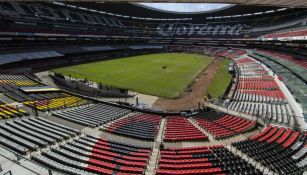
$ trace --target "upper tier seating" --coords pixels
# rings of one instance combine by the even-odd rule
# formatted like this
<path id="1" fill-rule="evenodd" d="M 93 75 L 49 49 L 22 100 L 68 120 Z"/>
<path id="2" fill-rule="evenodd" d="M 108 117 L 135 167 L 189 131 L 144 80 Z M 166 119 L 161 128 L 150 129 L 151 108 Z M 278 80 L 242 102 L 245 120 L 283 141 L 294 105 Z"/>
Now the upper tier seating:
<path id="1" fill-rule="evenodd" d="M 250 58 L 242 58 L 234 60 L 237 65 L 239 74 L 237 88 L 231 101 L 228 108 L 232 110 L 238 111 L 252 115 L 256 115 L 266 119 L 268 119 L 272 122 L 283 124 L 287 124 L 291 121 L 290 119 L 292 116 L 292 110 L 289 105 L 287 101 L 285 96 L 279 87 L 274 77 L 269 75 L 267 70 L 261 64 Z"/>
<path id="2" fill-rule="evenodd" d="M 7 120 L 3 123 L 0 124 L 0 144 L 13 150 L 19 153 L 24 154 L 28 153 L 29 151 L 33 151 L 40 147 L 45 147 L 48 145 L 53 144 L 58 141 L 61 141 L 65 139 L 68 139 L 80 133 L 79 131 L 59 124 L 53 122 L 39 117 L 38 118 L 30 117 L 28 118 L 24 117 L 24 118 L 12 120 Z"/>
<path id="3" fill-rule="evenodd" d="M 299 167 L 307 167 L 306 154 L 306 149 L 304 146 L 306 143 L 306 136 L 299 132 L 288 128 L 278 127 L 270 125 L 263 130 L 259 133 L 255 135 L 250 137 L 249 140 L 233 143 L 232 145 L 273 171 L 279 174 L 303 174 L 303 168 Z"/>
<path id="4" fill-rule="evenodd" d="M 307 29 L 300 29 L 298 30 L 283 32 L 278 31 L 274 33 L 268 34 L 260 37 L 265 38 L 275 38 L 290 37 L 305 36 L 307 36 Z"/>
<path id="5" fill-rule="evenodd" d="M 204 52 L 207 54 L 215 57 L 225 57 L 233 59 L 237 57 L 245 54 L 247 52 L 244 50 L 236 49 L 220 48 L 216 48 L 212 47 L 208 49 Z M 203 49 L 203 46 L 201 50 L 203 51 L 204 47 Z"/>
<path id="6" fill-rule="evenodd" d="M 208 136 L 204 134 L 199 130 L 192 125 L 186 118 L 178 116 L 170 116 L 172 117 L 167 117 L 166 130 L 165 128 L 164 141 L 167 142 L 186 141 L 193 141 L 208 140 Z"/>
<path id="7" fill-rule="evenodd" d="M 88 103 L 88 101 L 84 99 L 74 96 L 68 95 L 70 94 L 65 94 L 65 97 L 61 98 L 47 99 L 30 101 L 24 102 L 24 104 L 37 109 L 41 111 L 53 110 L 65 108 L 74 107 L 86 104 Z"/>
<path id="8" fill-rule="evenodd" d="M 53 114 L 58 117 L 83 125 L 92 127 L 96 127 L 102 124 L 104 124 L 123 116 L 129 113 L 131 111 L 120 108 L 112 106 L 99 103 L 100 104 L 94 104 L 87 106 L 82 106 L 78 108 L 68 110 L 63 112 L 55 113 Z"/>
<path id="9" fill-rule="evenodd" d="M 236 38 L 241 38 L 245 36 L 257 36 L 266 34 L 270 32 L 287 28 L 302 26 L 306 26 L 306 13 L 300 11 L 297 13 L 292 13 L 281 15 L 276 18 L 275 15 L 267 16 L 266 14 L 247 17 L 241 17 L 236 20 L 232 18 L 215 19 L 190 21 L 183 20 L 179 22 L 165 21 L 160 22 L 153 20 L 136 19 L 126 16 L 117 17 L 110 14 L 98 13 L 92 9 L 84 10 L 83 7 L 74 6 L 60 2 L 53 3 L 15 2 L 2 2 L 0 5 L 0 26 L 6 26 L 0 28 L 2 32 L 7 32 L 16 33 L 19 35 L 27 35 L 30 33 L 48 33 L 54 36 L 73 35 L 85 35 L 90 37 L 98 36 L 145 36 L 180 37 L 199 38 L 203 37 Z M 266 21 L 264 28 L 254 24 L 261 23 L 261 21 Z M 274 22 L 271 27 L 267 27 L 268 20 Z M 263 15 L 266 15 L 265 20 L 263 20 Z M 285 18 L 287 22 L 285 25 Z"/>
<path id="10" fill-rule="evenodd" d="M 161 154 L 157 171 L 157 175 L 188 175 L 221 174 L 219 175 L 226 174 L 249 174 L 258 175 L 263 174 L 258 170 L 244 160 L 237 156 L 232 153 L 222 146 L 218 146 L 205 147 L 207 146 L 198 147 L 176 148 L 170 148 L 161 150 Z"/>
<path id="11" fill-rule="evenodd" d="M 39 163 L 43 165 L 60 171 L 66 174 L 89 174 L 89 172 L 97 174 L 115 174 L 119 175 L 128 174 L 144 174 L 147 162 L 150 155 L 151 150 L 148 148 L 129 144 L 105 140 L 104 138 L 87 135 L 74 140 L 49 151 L 45 151 L 40 155 L 33 156 L 32 159 Z"/>
<path id="12" fill-rule="evenodd" d="M 218 113 L 215 111 L 211 111 L 193 118 L 193 119 L 202 127 L 207 131 L 211 133 L 215 139 L 219 139 L 228 137 L 236 135 L 250 130 L 255 127 L 256 123 L 255 121 L 252 121 L 238 117 L 237 117 L 222 113 Z"/>
<path id="13" fill-rule="evenodd" d="M 221 23 L 214 23 L 196 24 L 188 23 L 184 24 L 164 23 L 158 26 L 157 34 L 161 36 L 167 37 L 174 36 L 187 36 L 191 37 L 210 36 L 231 37 L 238 37 L 243 36 L 247 26 L 245 24 L 235 23 L 227 23 L 229 24 Z M 172 28 L 172 30 L 169 29 Z"/>
<path id="14" fill-rule="evenodd" d="M 154 141 L 158 132 L 161 120 L 161 116 L 146 114 L 140 113 L 142 114 L 135 114 L 135 115 L 120 119 L 108 126 L 103 129 L 104 130 L 111 133 L 134 138 L 143 140 Z"/>
<path id="15" fill-rule="evenodd" d="M 0 16 L 4 16 L 3 20 L 0 21 L 5 27 L 1 28 L 1 32 L 17 32 L 21 34 L 32 33 L 51 33 L 55 35 L 58 34 L 68 34 L 93 36 L 98 35 L 109 36 L 113 35 L 140 36 L 163 36 L 170 37 L 174 36 L 197 37 L 209 36 L 213 37 L 217 36 L 224 37 L 243 37 L 248 26 L 247 26 L 246 22 L 234 22 L 236 21 L 227 22 L 223 21 L 219 22 L 214 21 L 206 23 L 197 24 L 193 24 L 189 22 L 181 21 L 181 23 L 164 22 L 158 23 L 155 21 L 145 21 L 129 18 L 120 18 L 104 14 L 87 11 L 77 8 L 72 8 L 69 6 L 58 5 L 60 2 L 53 4 L 36 3 L 8 2 L 2 2 L 0 5 Z M 134 25 L 137 23 L 144 24 L 144 28 L 138 25 Z M 50 30 L 51 27 L 54 30 Z"/>

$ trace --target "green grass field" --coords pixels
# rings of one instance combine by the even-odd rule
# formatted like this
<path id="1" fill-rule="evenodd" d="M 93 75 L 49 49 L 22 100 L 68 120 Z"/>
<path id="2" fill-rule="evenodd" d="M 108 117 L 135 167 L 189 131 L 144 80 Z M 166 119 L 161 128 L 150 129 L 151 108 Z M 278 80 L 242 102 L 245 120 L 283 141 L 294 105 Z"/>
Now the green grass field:
<path id="1" fill-rule="evenodd" d="M 208 93 L 209 94 L 213 97 L 211 98 L 217 98 L 223 96 L 226 89 L 231 81 L 232 76 L 229 72 L 228 74 L 228 65 L 231 61 L 228 59 L 223 59 L 216 72 L 213 79 L 210 84 L 206 92 L 205 91 L 205 95 L 206 97 Z"/>
<path id="2" fill-rule="evenodd" d="M 52 70 L 52 71 L 66 75 L 70 75 L 77 78 L 87 78 L 93 81 L 102 83 L 104 85 L 108 85 L 116 87 L 123 88 L 138 92 L 162 97 L 173 98 L 177 98 L 195 78 L 213 59 L 213 58 L 202 55 L 196 54 L 170 53 L 163 53 L 161 54 L 154 54 L 130 57 L 105 61 L 103 61 L 80 65 L 61 68 Z M 162 66 L 168 66 L 164 70 Z"/>

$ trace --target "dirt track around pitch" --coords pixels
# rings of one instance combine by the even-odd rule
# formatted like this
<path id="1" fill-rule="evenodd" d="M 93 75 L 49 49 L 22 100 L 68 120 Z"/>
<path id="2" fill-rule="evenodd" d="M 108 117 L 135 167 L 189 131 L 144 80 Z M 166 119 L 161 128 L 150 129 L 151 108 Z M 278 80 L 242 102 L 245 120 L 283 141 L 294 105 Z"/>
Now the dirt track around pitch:
<path id="1" fill-rule="evenodd" d="M 213 78 L 216 71 L 222 60 L 218 59 L 214 59 L 212 63 L 200 73 L 193 83 L 191 87 L 192 91 L 183 93 L 180 98 L 176 99 L 171 99 L 160 97 L 153 105 L 154 108 L 159 108 L 168 111 L 178 111 L 182 110 L 189 109 L 197 108 L 200 101 L 201 105 L 204 101 L 204 94 Z"/>

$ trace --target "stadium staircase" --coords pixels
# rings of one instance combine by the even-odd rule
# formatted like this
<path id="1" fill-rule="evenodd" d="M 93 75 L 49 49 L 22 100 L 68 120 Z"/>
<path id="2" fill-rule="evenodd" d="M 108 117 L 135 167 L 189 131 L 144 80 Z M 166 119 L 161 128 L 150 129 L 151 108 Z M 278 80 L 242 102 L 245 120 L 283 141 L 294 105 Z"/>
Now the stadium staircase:
<path id="1" fill-rule="evenodd" d="M 160 127 L 155 141 L 153 145 L 153 147 L 152 152 L 147 165 L 145 175 L 152 175 L 156 174 L 157 166 L 160 155 L 160 146 L 163 140 L 163 136 L 165 128 L 166 120 L 165 116 L 164 118 L 161 119 Z"/>
<path id="2" fill-rule="evenodd" d="M 212 141 L 216 141 L 212 135 L 210 135 L 212 134 L 208 132 L 199 125 L 195 123 L 197 122 L 194 120 L 195 119 L 189 118 L 188 120 L 192 125 L 198 129 L 203 133 L 208 136 L 209 141 L 211 142 Z"/>

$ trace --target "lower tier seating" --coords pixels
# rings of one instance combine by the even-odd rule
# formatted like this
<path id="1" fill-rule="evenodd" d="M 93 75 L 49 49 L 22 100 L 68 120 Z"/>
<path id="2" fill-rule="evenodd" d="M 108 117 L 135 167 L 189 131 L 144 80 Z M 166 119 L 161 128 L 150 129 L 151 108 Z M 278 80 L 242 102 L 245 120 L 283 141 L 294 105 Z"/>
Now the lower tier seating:
<path id="1" fill-rule="evenodd" d="M 30 115 L 27 112 L 13 105 L 5 104 L 1 105 L 0 106 L 0 119 L 5 119 L 19 117 L 26 116 Z"/>
<path id="2" fill-rule="evenodd" d="M 208 136 L 204 134 L 199 130 L 192 125 L 186 118 L 178 116 L 170 116 L 172 117 L 167 117 L 167 121 L 166 126 L 164 137 L 164 141 L 168 142 L 185 141 L 193 141 L 208 140 Z"/>
<path id="3" fill-rule="evenodd" d="M 91 127 L 96 127 L 102 124 L 104 124 L 123 116 L 128 114 L 130 111 L 128 110 L 112 106 L 99 103 L 100 104 L 93 104 L 86 106 L 81 106 L 80 108 L 68 110 L 63 112 L 54 113 L 54 115 L 63 119 L 67 120 L 83 125 Z"/>
<path id="4" fill-rule="evenodd" d="M 247 114 L 259 116 L 265 119 L 267 119 L 273 122 L 283 124 L 288 124 L 293 114 L 291 108 L 288 103 L 262 103 L 246 102 L 242 102 L 232 101 L 228 107 L 229 109 L 242 112 Z"/>
<path id="5" fill-rule="evenodd" d="M 275 89 L 271 90 L 237 90 L 234 95 L 233 100 L 239 101 L 254 102 L 267 102 L 265 103 L 272 102 L 281 102 L 285 101 L 285 97 L 281 90 L 279 89 Z"/>
<path id="6" fill-rule="evenodd" d="M 158 132 L 161 120 L 161 116 L 146 114 L 140 113 L 142 114 L 135 114 L 135 115 L 124 118 L 123 118 L 108 126 L 102 129 L 113 134 L 116 134 L 137 139 L 152 141 L 156 138 L 157 132 Z"/>
<path id="7" fill-rule="evenodd" d="M 219 139 L 228 137 L 236 135 L 250 130 L 254 128 L 256 124 L 256 122 L 245 119 L 242 118 L 229 115 L 223 113 L 219 113 L 215 111 L 210 111 L 206 113 L 193 118 L 197 123 L 207 131 L 210 132 L 215 139 Z"/>
<path id="8" fill-rule="evenodd" d="M 268 125 L 264 130 L 257 134 L 244 141 L 233 143 L 232 145 L 263 165 L 275 172 L 279 174 L 302 174 L 307 165 L 306 156 L 306 137 L 304 134 L 289 128 L 279 127 Z"/>
<path id="9" fill-rule="evenodd" d="M 24 102 L 24 104 L 37 109 L 41 111 L 45 111 L 50 110 L 60 109 L 69 107 L 73 107 L 83 105 L 88 103 L 88 101 L 84 99 L 78 97 L 72 96 L 68 96 L 63 98 L 59 98 L 40 100 L 30 101 Z"/>
<path id="10" fill-rule="evenodd" d="M 307 80 L 307 74 L 302 72 L 301 73 L 302 69 L 297 69 L 299 70 L 295 71 L 296 68 L 292 65 L 290 66 L 287 64 L 279 62 L 272 57 L 267 56 L 257 52 L 248 55 L 260 61 L 268 67 L 272 69 L 278 76 L 281 81 L 285 84 L 288 89 L 293 95 L 293 96 L 300 104 L 303 110 L 305 123 L 306 121 L 307 123 L 307 91 L 306 84 L 302 76 L 306 76 L 305 80 Z M 305 68 L 304 71 L 306 70 Z"/>
<path id="11" fill-rule="evenodd" d="M 36 82 L 27 77 L 26 74 L 5 74 L 1 73 L 0 76 L 0 85 L 6 84 L 16 86 L 35 86 L 40 84 Z"/>
<path id="12" fill-rule="evenodd" d="M 49 100 L 59 98 L 69 97 L 70 95 L 66 93 L 58 92 L 42 92 L 30 93 L 26 93 L 20 90 L 18 87 L 6 85 L 2 85 L 1 87 L 0 85 L 0 91 L 3 91 L 4 94 L 10 98 L 18 102 L 37 101 L 45 100 Z M 35 88 L 34 86 L 33 88 Z"/>
<path id="13" fill-rule="evenodd" d="M 238 81 L 237 88 L 232 100 L 228 107 L 229 109 L 253 115 L 260 116 L 266 120 L 270 120 L 271 122 L 283 124 L 289 124 L 292 116 L 292 111 L 288 103 L 286 98 L 275 79 L 276 77 L 269 75 L 269 71 L 259 62 L 250 58 L 243 59 L 239 58 L 235 61 L 238 67 L 239 76 Z M 259 74 L 257 73 L 262 72 Z"/>
<path id="14" fill-rule="evenodd" d="M 45 147 L 58 141 L 62 141 L 63 140 L 68 139 L 81 133 L 77 130 L 58 124 L 40 117 L 35 118 L 33 117 L 23 117 L 23 118 L 11 120 L 7 120 L 0 124 L 0 144 L 22 154 L 25 154 L 31 151 L 33 151 L 40 147 Z"/>
<path id="15" fill-rule="evenodd" d="M 161 150 L 159 165 L 157 171 L 157 175 L 198 175 L 196 174 L 202 175 L 206 174 L 210 175 L 215 174 L 243 175 L 244 174 L 261 175 L 262 173 L 244 160 L 237 156 L 232 153 L 222 146 L 213 146 L 209 147 L 203 146 L 201 147 L 175 148 L 170 148 Z"/>
<path id="16" fill-rule="evenodd" d="M 87 174 L 91 173 L 100 174 L 110 174 L 108 175 L 117 174 L 117 175 L 124 174 L 144 174 L 147 162 L 151 152 L 149 148 L 117 142 L 109 141 L 104 139 L 104 138 L 86 135 L 58 147 L 49 151 L 43 151 L 42 154 L 33 156 L 32 159 L 37 162 L 43 165 L 62 172 L 66 174 Z"/>

